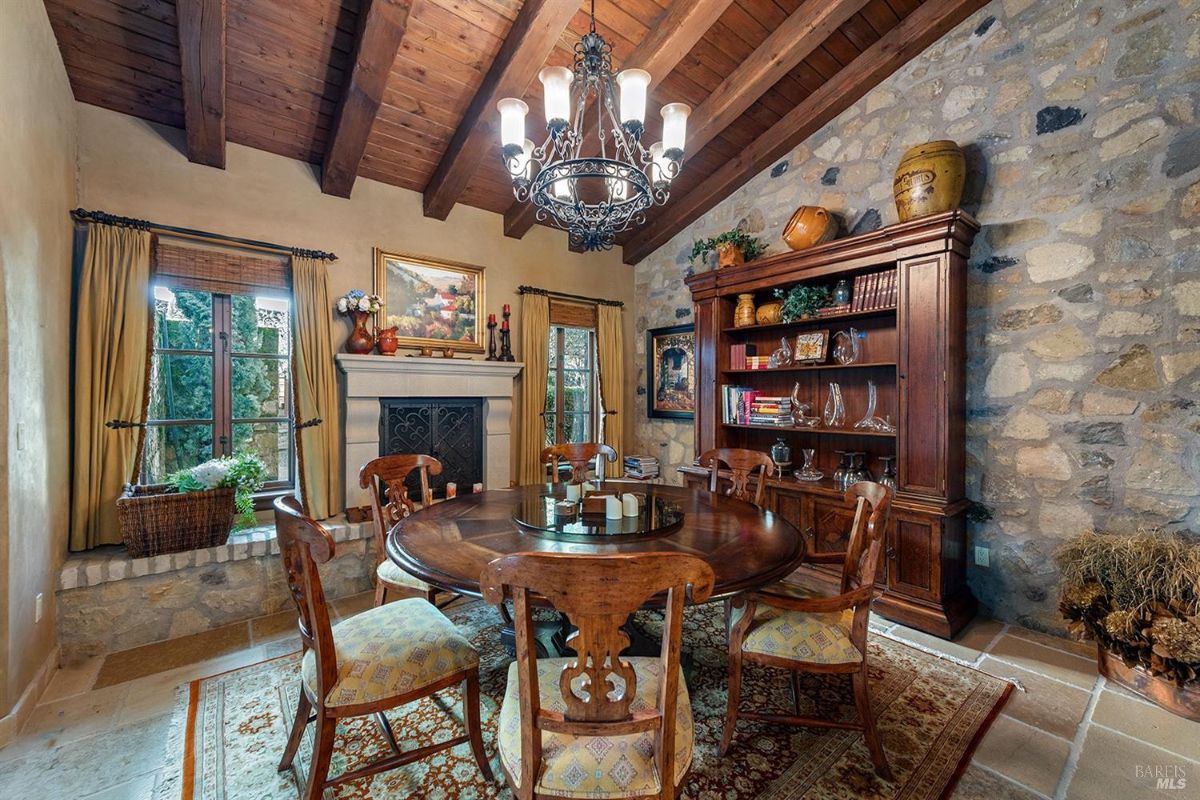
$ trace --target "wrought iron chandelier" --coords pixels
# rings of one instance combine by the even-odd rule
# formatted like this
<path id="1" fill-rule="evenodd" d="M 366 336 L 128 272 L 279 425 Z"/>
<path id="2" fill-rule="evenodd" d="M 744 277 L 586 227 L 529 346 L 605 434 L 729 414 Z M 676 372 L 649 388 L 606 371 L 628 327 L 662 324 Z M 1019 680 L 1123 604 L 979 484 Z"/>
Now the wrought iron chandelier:
<path id="1" fill-rule="evenodd" d="M 516 199 L 534 203 L 538 222 L 548 221 L 567 232 L 573 249 L 606 250 L 613 246 L 616 234 L 644 222 L 646 209 L 667 202 L 671 181 L 678 175 L 683 160 L 687 118 L 692 109 L 682 102 L 662 106 L 663 140 L 646 149 L 642 144 L 647 96 L 651 75 L 642 69 L 626 69 L 613 76 L 610 46 L 595 28 L 595 4 L 593 0 L 590 29 L 574 47 L 574 67 L 543 67 L 538 76 L 543 85 L 547 137 L 539 147 L 525 137 L 525 119 L 529 106 L 518 98 L 505 98 L 496 105 L 501 117 L 502 159 L 511 177 Z M 594 96 L 596 120 L 594 137 L 583 127 Z M 585 139 L 599 140 L 590 147 Z"/>

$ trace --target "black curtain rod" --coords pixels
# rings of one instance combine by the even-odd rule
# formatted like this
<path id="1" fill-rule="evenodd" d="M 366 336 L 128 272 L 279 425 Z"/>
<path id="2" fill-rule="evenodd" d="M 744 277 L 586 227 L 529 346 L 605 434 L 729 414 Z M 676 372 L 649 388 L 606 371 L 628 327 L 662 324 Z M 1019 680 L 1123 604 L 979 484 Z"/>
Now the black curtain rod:
<path id="1" fill-rule="evenodd" d="M 569 294 L 535 287 L 522 285 L 518 287 L 518 294 L 532 294 L 593 303 L 600 305 L 622 308 L 624 307 L 624 302 L 620 301 Z"/>
<path id="2" fill-rule="evenodd" d="M 72 219 L 78 222 L 93 222 L 134 228 L 233 245 L 238 245 L 283 254 L 322 260 L 337 260 L 336 254 L 325 251 L 288 247 L 267 242 L 223 235 L 195 229 L 160 224 L 138 219 L 114 215 L 99 211 L 93 211 L 77 208 L 70 212 Z"/>

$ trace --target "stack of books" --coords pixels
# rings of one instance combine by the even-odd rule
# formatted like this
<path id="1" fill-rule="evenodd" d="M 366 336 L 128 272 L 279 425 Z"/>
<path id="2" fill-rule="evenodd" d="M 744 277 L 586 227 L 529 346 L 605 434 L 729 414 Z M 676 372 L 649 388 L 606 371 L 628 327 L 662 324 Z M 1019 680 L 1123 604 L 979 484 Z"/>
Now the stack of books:
<path id="1" fill-rule="evenodd" d="M 748 424 L 751 406 L 755 397 L 761 395 L 760 391 L 747 387 L 742 387 L 730 385 L 722 385 L 722 392 L 723 401 L 722 418 L 723 422 L 730 424 Z"/>
<path id="2" fill-rule="evenodd" d="M 850 311 L 868 311 L 896 307 L 898 294 L 897 273 L 894 269 L 889 271 L 857 276 L 854 282 L 851 307 Z"/>
<path id="3" fill-rule="evenodd" d="M 764 370 L 770 368 L 770 356 L 747 356 L 745 360 L 745 365 L 742 369 L 755 370 Z"/>
<path id="4" fill-rule="evenodd" d="M 759 395 L 752 399 L 749 411 L 748 423 L 754 425 L 789 426 L 793 424 L 790 398 L 785 396 L 773 396 Z"/>
<path id="5" fill-rule="evenodd" d="M 730 369 L 739 370 L 748 368 L 748 358 L 757 357 L 757 347 L 753 344 L 739 343 L 730 346 Z"/>
<path id="6" fill-rule="evenodd" d="M 652 456 L 636 455 L 625 456 L 623 461 L 625 477 L 641 479 L 654 478 L 658 477 L 660 468 L 658 459 Z"/>

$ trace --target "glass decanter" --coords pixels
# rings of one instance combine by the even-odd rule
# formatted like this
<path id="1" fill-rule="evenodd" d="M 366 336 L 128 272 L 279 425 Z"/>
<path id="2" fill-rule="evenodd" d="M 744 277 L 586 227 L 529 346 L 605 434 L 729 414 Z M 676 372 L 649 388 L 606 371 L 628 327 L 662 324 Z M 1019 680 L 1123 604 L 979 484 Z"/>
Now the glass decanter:
<path id="1" fill-rule="evenodd" d="M 806 448 L 802 450 L 803 460 L 803 464 L 800 470 L 794 474 L 797 480 L 809 482 L 813 482 L 821 480 L 825 475 L 816 468 L 814 463 L 815 455 L 815 449 L 811 448 Z"/>
<path id="2" fill-rule="evenodd" d="M 845 408 L 840 385 L 835 382 L 830 382 L 827 399 L 824 409 L 823 420 L 826 427 L 831 428 L 839 428 L 843 426 L 845 421 Z"/>
<path id="3" fill-rule="evenodd" d="M 768 366 L 771 368 L 788 367 L 793 365 L 794 361 L 793 352 L 786 336 L 781 339 L 781 347 L 775 350 L 768 359 Z"/>
<path id="4" fill-rule="evenodd" d="M 883 470 L 877 482 L 895 491 L 897 488 L 897 479 L 896 474 L 892 465 L 895 460 L 895 456 L 880 456 L 877 460 L 883 463 Z"/>
<path id="5" fill-rule="evenodd" d="M 891 424 L 889 417 L 881 418 L 875 415 L 877 404 L 877 388 L 875 382 L 868 380 L 868 403 L 866 412 L 862 418 L 853 425 L 854 429 L 891 433 L 897 432 L 895 426 Z"/>
<path id="6" fill-rule="evenodd" d="M 833 338 L 833 345 L 832 356 L 834 360 L 843 365 L 851 364 L 858 361 L 861 353 L 859 341 L 860 335 L 856 328 L 851 327 L 848 331 L 838 331 Z"/>
<path id="7" fill-rule="evenodd" d="M 801 384 L 796 382 L 790 395 L 793 425 L 797 427 L 815 427 L 820 424 L 821 418 L 815 416 L 809 417 L 808 413 L 811 409 L 811 405 L 801 400 Z"/>

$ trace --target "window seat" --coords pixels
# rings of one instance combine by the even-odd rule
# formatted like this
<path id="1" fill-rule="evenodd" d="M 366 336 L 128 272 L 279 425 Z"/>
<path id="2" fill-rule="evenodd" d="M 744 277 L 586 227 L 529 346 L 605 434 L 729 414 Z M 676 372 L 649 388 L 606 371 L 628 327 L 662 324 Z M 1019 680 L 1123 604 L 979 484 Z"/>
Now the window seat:
<path id="1" fill-rule="evenodd" d="M 58 631 L 63 663 L 72 663 L 91 656 L 196 633 L 281 611 L 290 604 L 272 524 L 234 532 L 223 546 L 137 559 L 129 558 L 123 546 L 112 546 L 70 555 L 61 567 L 57 595 Z M 321 571 L 326 593 L 332 600 L 370 590 L 374 549 L 370 523 L 349 523 L 342 514 L 324 522 L 337 544 L 337 557 Z"/>

